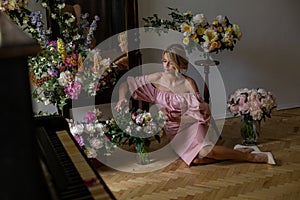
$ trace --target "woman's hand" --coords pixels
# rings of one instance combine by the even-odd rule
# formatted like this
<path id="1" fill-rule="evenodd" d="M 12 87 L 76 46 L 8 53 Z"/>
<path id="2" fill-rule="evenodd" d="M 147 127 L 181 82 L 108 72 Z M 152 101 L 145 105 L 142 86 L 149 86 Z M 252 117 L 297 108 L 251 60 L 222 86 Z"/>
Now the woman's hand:
<path id="1" fill-rule="evenodd" d="M 180 123 L 181 121 L 181 116 L 178 116 L 176 117 L 172 115 L 172 111 L 171 111 L 167 109 L 165 109 L 165 113 L 167 116 L 169 121 L 174 122 Z"/>
<path id="2" fill-rule="evenodd" d="M 122 109 L 123 104 L 129 103 L 128 102 L 128 100 L 124 98 L 121 99 L 120 98 L 115 107 L 115 108 L 118 112 L 119 111 Z"/>

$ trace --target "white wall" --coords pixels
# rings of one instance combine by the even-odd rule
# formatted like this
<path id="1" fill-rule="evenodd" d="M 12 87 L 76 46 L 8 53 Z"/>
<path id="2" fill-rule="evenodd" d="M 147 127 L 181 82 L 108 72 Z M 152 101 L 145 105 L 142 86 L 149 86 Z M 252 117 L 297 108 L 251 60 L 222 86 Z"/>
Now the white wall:
<path id="1" fill-rule="evenodd" d="M 182 11 L 192 11 L 194 14 L 199 13 L 203 13 L 210 22 L 213 18 L 219 14 L 228 16 L 230 21 L 239 25 L 243 33 L 243 37 L 237 44 L 233 51 L 224 51 L 213 57 L 222 63 L 217 68 L 220 73 L 210 74 L 210 89 L 212 90 L 213 112 L 215 116 L 222 116 L 224 110 L 219 108 L 214 104 L 224 104 L 228 95 L 236 90 L 237 88 L 244 87 L 252 88 L 261 87 L 273 92 L 277 96 L 278 109 L 297 107 L 300 106 L 300 65 L 298 64 L 300 56 L 300 52 L 298 49 L 300 46 L 300 28 L 299 24 L 300 14 L 298 10 L 300 7 L 300 1 L 296 0 L 264 0 L 260 1 L 256 0 L 250 1 L 228 0 L 189 0 L 185 1 L 181 0 L 139 0 L 139 9 L 140 27 L 143 27 L 143 17 L 151 16 L 155 13 L 163 17 L 168 18 L 168 7 L 178 8 Z M 36 110 L 45 109 L 43 105 L 33 103 Z M 50 106 L 46 106 L 46 110 L 55 111 L 55 107 Z M 218 82 L 219 75 L 223 78 L 223 84 Z M 225 95 L 218 91 L 225 88 Z M 34 11 L 39 6 L 32 4 Z M 201 74 L 203 75 L 202 69 L 199 69 Z"/>
<path id="2" fill-rule="evenodd" d="M 225 51 L 213 56 L 221 62 L 218 68 L 223 79 L 227 97 L 238 88 L 243 87 L 254 88 L 261 87 L 273 92 L 277 99 L 278 109 L 297 107 L 300 106 L 300 67 L 299 63 L 300 53 L 299 49 L 300 45 L 300 28 L 299 24 L 300 14 L 298 10 L 300 7 L 300 1 L 296 0 L 264 0 L 260 1 L 256 0 L 252 1 L 226 0 L 191 0 L 187 1 L 177 0 L 155 0 L 147 1 L 143 0 L 138 2 L 139 8 L 140 28 L 144 24 L 142 18 L 151 16 L 155 13 L 167 19 L 169 11 L 167 7 L 177 8 L 182 11 L 191 11 L 195 14 L 199 13 L 203 13 L 210 22 L 213 18 L 219 14 L 228 16 L 230 21 L 239 25 L 243 35 L 242 39 L 236 45 L 233 51 Z"/>

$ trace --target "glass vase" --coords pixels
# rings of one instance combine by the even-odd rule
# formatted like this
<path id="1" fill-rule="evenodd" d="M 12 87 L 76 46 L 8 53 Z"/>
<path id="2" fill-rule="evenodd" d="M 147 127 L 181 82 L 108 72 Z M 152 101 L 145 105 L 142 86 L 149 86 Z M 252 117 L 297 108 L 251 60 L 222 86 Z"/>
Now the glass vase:
<path id="1" fill-rule="evenodd" d="M 247 118 L 248 117 L 242 117 L 241 121 L 241 125 L 240 130 L 242 138 L 243 138 L 242 143 L 244 145 L 257 145 L 258 143 L 258 141 L 257 141 L 260 134 L 260 121 Z"/>
<path id="2" fill-rule="evenodd" d="M 149 154 L 148 149 L 145 145 L 141 144 L 137 143 L 139 144 L 136 144 L 137 159 L 137 163 L 143 165 L 149 164 L 150 162 L 150 158 Z"/>

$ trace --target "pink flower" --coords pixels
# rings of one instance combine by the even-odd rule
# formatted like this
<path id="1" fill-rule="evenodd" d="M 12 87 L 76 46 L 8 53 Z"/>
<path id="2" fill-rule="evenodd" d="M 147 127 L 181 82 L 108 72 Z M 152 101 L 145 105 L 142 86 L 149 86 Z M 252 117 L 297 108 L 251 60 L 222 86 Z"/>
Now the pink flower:
<path id="1" fill-rule="evenodd" d="M 233 114 L 238 114 L 239 112 L 239 106 L 237 105 L 231 105 L 230 104 L 229 109 Z"/>
<path id="2" fill-rule="evenodd" d="M 97 118 L 96 114 L 94 112 L 88 111 L 84 117 L 83 119 L 87 121 L 89 123 L 93 123 Z"/>
<path id="3" fill-rule="evenodd" d="M 266 116 L 269 117 L 272 109 L 276 107 L 275 99 L 273 95 L 269 92 L 265 91 L 265 90 L 260 88 L 258 89 L 252 89 L 243 88 L 236 90 L 232 95 L 231 93 L 228 103 L 228 107 L 229 111 L 233 113 L 235 115 L 248 115 L 254 120 L 260 120 L 266 117 Z"/>
<path id="4" fill-rule="evenodd" d="M 245 94 L 241 94 L 243 95 L 240 95 L 239 102 L 240 105 L 244 105 L 244 102 L 245 104 L 247 100 L 247 96 Z"/>
<path id="5" fill-rule="evenodd" d="M 250 107 L 248 103 L 243 103 L 245 104 L 239 105 L 239 111 L 241 114 L 245 114 L 249 113 L 249 111 Z"/>

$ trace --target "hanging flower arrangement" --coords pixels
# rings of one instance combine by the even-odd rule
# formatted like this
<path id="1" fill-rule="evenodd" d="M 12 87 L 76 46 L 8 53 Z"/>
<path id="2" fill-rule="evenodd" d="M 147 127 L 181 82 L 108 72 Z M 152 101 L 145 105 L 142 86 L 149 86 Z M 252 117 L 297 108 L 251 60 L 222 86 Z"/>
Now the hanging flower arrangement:
<path id="1" fill-rule="evenodd" d="M 161 32 L 161 31 L 165 32 L 169 29 L 177 31 L 183 33 L 183 42 L 189 52 L 191 52 L 196 46 L 198 44 L 202 47 L 205 52 L 215 52 L 217 53 L 224 50 L 233 50 L 234 47 L 237 41 L 241 39 L 242 33 L 238 25 L 230 22 L 227 16 L 218 15 L 211 23 L 205 18 L 204 14 L 200 13 L 198 14 L 194 14 L 190 11 L 185 12 L 181 12 L 177 9 L 171 8 L 167 8 L 172 12 L 168 14 L 172 19 L 164 19 L 155 14 L 151 17 L 143 18 L 145 25 L 144 25 L 148 30 L 154 27 L 156 31 Z"/>

